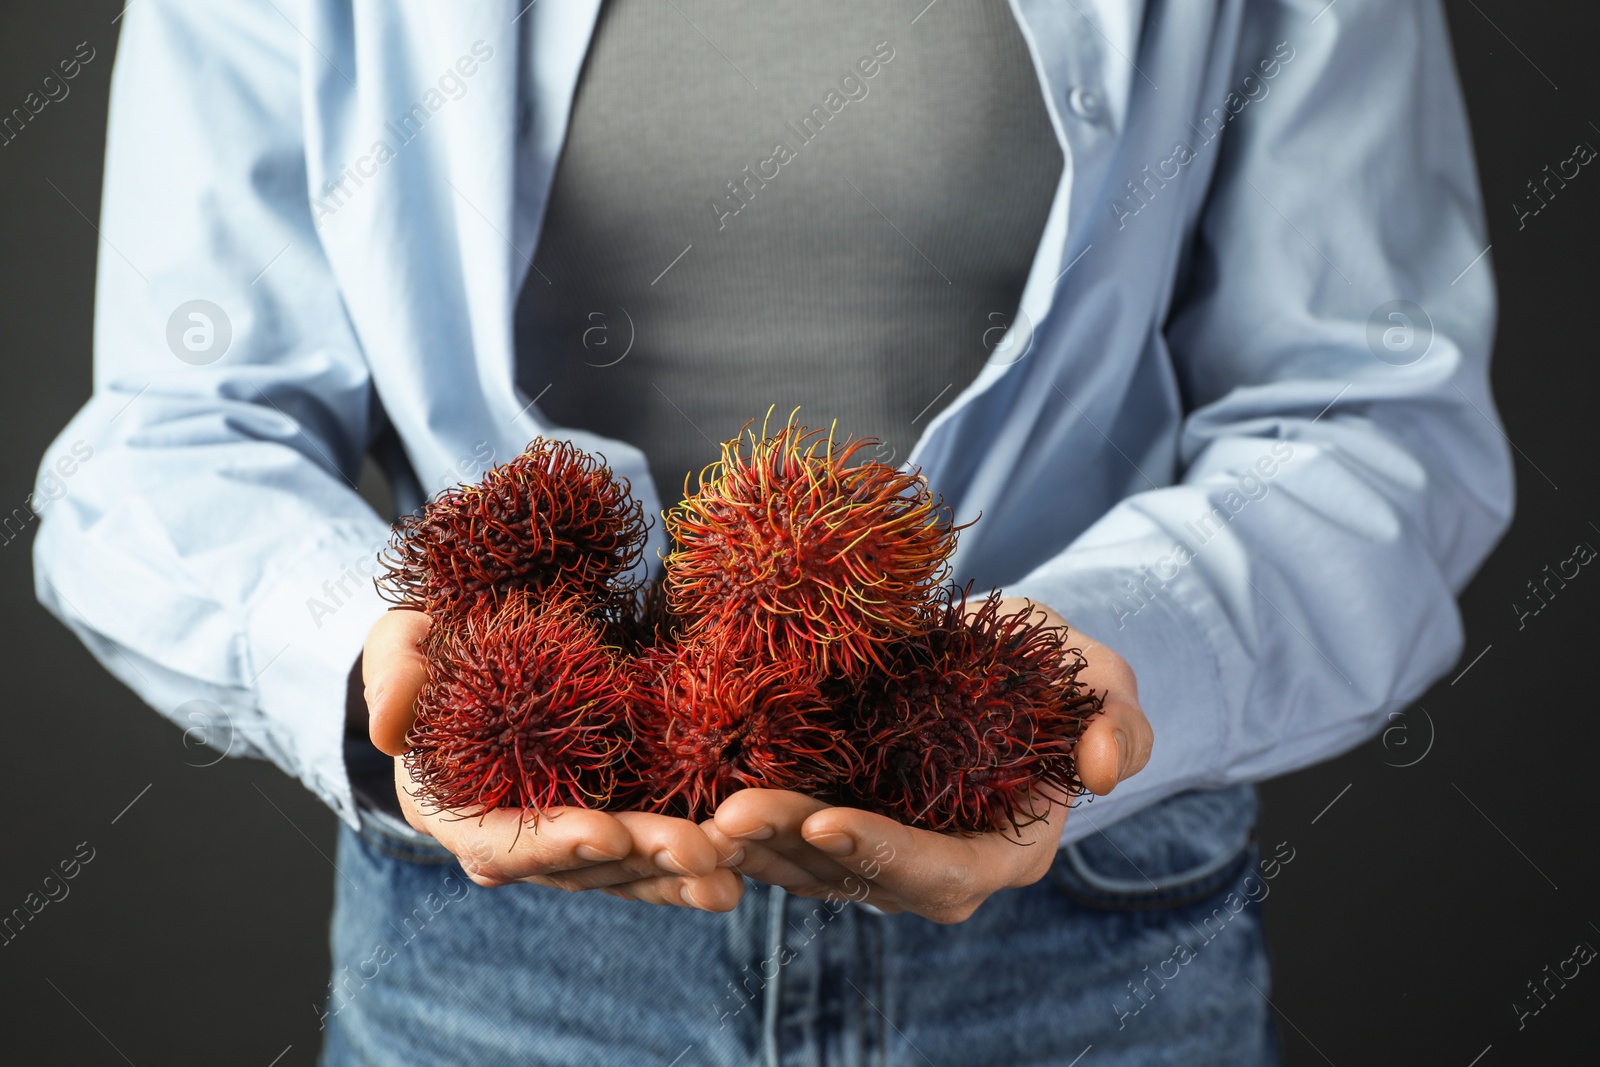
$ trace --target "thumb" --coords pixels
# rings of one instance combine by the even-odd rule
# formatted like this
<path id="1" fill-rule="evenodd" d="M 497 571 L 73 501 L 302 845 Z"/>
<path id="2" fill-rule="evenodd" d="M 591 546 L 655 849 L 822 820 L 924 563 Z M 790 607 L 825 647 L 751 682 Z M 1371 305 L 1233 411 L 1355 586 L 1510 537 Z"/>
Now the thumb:
<path id="1" fill-rule="evenodd" d="M 390 756 L 400 756 L 406 751 L 406 736 L 414 719 L 414 702 L 424 683 L 426 675 L 426 659 L 419 645 L 430 629 L 430 615 L 414 610 L 392 610 L 385 613 L 370 630 L 364 646 L 362 660 L 364 691 L 369 713 L 369 733 L 374 746 Z"/>
<path id="2" fill-rule="evenodd" d="M 1093 794 L 1106 795 L 1118 784 L 1144 768 L 1150 756 L 1153 742 L 1153 732 L 1142 710 L 1137 703 L 1112 696 L 1106 699 L 1101 711 L 1094 716 L 1077 743 L 1075 751 L 1076 765 L 1080 780 Z"/>

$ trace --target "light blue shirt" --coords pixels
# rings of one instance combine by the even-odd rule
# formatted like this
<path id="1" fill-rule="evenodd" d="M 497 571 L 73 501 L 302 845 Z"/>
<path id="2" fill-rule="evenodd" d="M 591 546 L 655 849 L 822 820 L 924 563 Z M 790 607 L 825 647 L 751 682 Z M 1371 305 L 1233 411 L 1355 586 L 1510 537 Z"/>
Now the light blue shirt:
<path id="1" fill-rule="evenodd" d="M 1148 768 L 1065 823 L 1069 841 L 1177 791 L 1264 778 L 1330 757 L 1362 741 L 1456 661 L 1463 639 L 1455 597 L 1508 524 L 1513 472 L 1486 381 L 1495 296 L 1467 126 L 1439 5 L 1371 0 L 1013 0 L 1067 161 L 1016 317 L 977 378 L 926 426 L 910 455 L 963 520 L 983 516 L 960 540 L 955 575 L 1045 602 L 1130 661 L 1157 740 Z M 114 76 L 97 286 L 94 395 L 44 457 L 35 552 L 38 595 L 116 676 L 186 728 L 203 700 L 225 711 L 232 752 L 270 758 L 355 822 L 341 748 L 346 676 L 382 604 L 369 581 L 389 529 L 351 484 L 386 411 L 427 494 L 479 474 L 549 428 L 514 382 L 513 307 L 537 237 L 516 208 L 546 197 L 598 0 L 484 0 L 470 4 L 141 0 L 125 16 Z M 625 443 L 575 433 L 580 446 L 602 449 L 654 513 L 660 502 L 641 455 Z M 908 0 L 896 48 L 914 48 L 923 0 Z"/>

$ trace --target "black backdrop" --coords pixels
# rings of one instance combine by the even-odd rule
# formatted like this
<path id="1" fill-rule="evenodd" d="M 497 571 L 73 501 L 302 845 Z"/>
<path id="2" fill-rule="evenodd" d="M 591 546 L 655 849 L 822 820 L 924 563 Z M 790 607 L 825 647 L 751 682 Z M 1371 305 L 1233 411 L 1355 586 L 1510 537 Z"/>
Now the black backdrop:
<path id="1" fill-rule="evenodd" d="M 1593 764 L 1600 738 L 1587 672 L 1594 668 L 1600 581 L 1586 569 L 1522 627 L 1512 605 L 1581 541 L 1600 544 L 1594 391 L 1595 232 L 1600 215 L 1600 178 L 1585 171 L 1520 230 L 1513 204 L 1526 197 L 1525 184 L 1600 135 L 1592 8 L 1466 0 L 1447 4 L 1474 128 L 1503 300 L 1494 381 L 1517 460 L 1519 502 L 1515 526 L 1464 596 L 1468 646 L 1460 664 L 1382 737 L 1336 761 L 1265 785 L 1264 840 L 1297 850 L 1264 904 L 1277 971 L 1273 995 L 1289 1063 L 1530 1064 L 1592 1058 L 1600 976 L 1585 968 L 1520 1024 L 1513 1004 L 1536 1007 L 1526 983 L 1545 980 L 1584 941 L 1600 947 Z M 10 912 L 83 840 L 94 850 L 69 889 L 0 950 L 0 1052 L 9 1062 L 302 1064 L 313 1062 L 318 1042 L 314 1005 L 325 993 L 334 817 L 298 785 L 264 763 L 213 759 L 120 686 L 33 600 L 29 531 L 0 545 L 5 704 L 0 802 L 10 827 L 0 874 L 0 912 Z M 119 3 L 9 0 L 0 11 L 0 103 L 7 112 L 85 40 L 97 53 L 61 99 L 0 153 L 0 515 L 24 503 L 44 447 L 89 393 L 93 278 L 107 88 L 116 41 Z"/>

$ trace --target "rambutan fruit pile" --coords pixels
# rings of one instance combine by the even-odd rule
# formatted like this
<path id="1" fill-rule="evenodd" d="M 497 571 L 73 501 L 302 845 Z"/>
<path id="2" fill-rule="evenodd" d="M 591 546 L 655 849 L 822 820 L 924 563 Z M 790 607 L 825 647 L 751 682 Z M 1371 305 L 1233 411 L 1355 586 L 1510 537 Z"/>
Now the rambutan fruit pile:
<path id="1" fill-rule="evenodd" d="M 1021 826 L 1081 791 L 1072 751 L 1101 699 L 1078 679 L 1085 661 L 1062 627 L 1034 624 L 1030 611 L 1004 611 L 998 590 L 979 602 L 947 582 L 959 528 L 920 475 L 862 459 L 870 437 L 836 444 L 830 434 L 796 425 L 792 420 L 775 433 L 734 437 L 665 520 L 671 546 L 661 575 L 642 586 L 631 583 L 647 532 L 640 508 L 603 462 L 564 443 L 540 440 L 477 485 L 449 489 L 397 528 L 380 584 L 395 601 L 430 612 L 428 671 L 406 760 L 424 797 L 438 809 L 467 814 L 501 806 L 537 813 L 557 804 L 661 812 L 699 820 L 743 787 L 786 789 L 864 808 L 931 830 L 974 834 Z"/>

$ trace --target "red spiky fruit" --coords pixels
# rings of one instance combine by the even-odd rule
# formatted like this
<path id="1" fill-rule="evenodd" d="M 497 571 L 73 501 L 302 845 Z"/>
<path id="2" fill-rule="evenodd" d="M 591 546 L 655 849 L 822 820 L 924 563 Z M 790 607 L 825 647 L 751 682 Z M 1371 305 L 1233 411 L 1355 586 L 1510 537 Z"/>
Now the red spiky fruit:
<path id="1" fill-rule="evenodd" d="M 387 599 L 438 615 L 461 615 L 477 603 L 517 589 L 539 590 L 562 583 L 604 600 L 610 592 L 607 583 L 631 570 L 641 555 L 647 531 L 642 505 L 631 497 L 626 479 L 617 479 L 601 457 L 584 452 L 569 442 L 538 438 L 519 456 L 486 472 L 479 483 L 443 490 L 418 513 L 399 522 L 383 559 L 386 570 L 377 583 Z"/>
<path id="2" fill-rule="evenodd" d="M 1031 624 L 1031 609 L 1003 610 L 998 590 L 973 607 L 965 590 L 951 589 L 929 609 L 932 623 L 925 632 L 897 642 L 888 671 L 871 676 L 846 703 L 851 739 L 863 760 L 850 788 L 854 804 L 935 832 L 981 833 L 1023 825 L 1042 817 L 1042 800 L 1066 800 L 1082 792 L 1072 752 L 1102 698 L 1077 679 L 1085 663 L 1080 649 L 1068 647 L 1065 627 Z"/>
<path id="3" fill-rule="evenodd" d="M 615 786 L 614 762 L 618 755 L 617 726 L 623 715 L 623 675 L 618 650 L 603 643 L 601 627 L 582 600 L 559 588 L 535 595 L 514 590 L 499 603 L 483 600 L 457 619 L 436 619 L 425 643 L 428 675 L 416 703 L 416 718 L 408 736 L 407 768 L 430 808 L 466 815 L 498 807 L 520 808 L 535 815 L 552 806 L 605 807 Z"/>
<path id="4" fill-rule="evenodd" d="M 809 663 L 824 673 L 859 676 L 882 661 L 882 647 L 923 624 L 922 607 L 944 578 L 957 531 L 919 473 L 904 473 L 877 462 L 851 463 L 874 439 L 861 437 L 836 447 L 831 436 L 790 423 L 771 436 L 731 439 L 721 445 L 721 459 L 702 472 L 697 489 L 664 517 L 676 546 L 665 562 L 671 608 L 686 620 L 686 636 L 694 640 L 716 630 L 718 640 L 774 663 Z"/>
<path id="5" fill-rule="evenodd" d="M 659 575 L 644 583 L 630 605 L 631 610 L 620 619 L 615 631 L 621 644 L 635 655 L 674 641 L 679 623 L 668 603 L 663 577 Z"/>
<path id="6" fill-rule="evenodd" d="M 628 705 L 631 732 L 618 805 L 695 819 L 707 817 L 732 793 L 749 786 L 815 793 L 850 775 L 856 759 L 831 706 L 819 693 L 815 676 L 802 664 L 741 661 L 732 649 L 701 641 L 652 647 L 634 661 Z"/>

